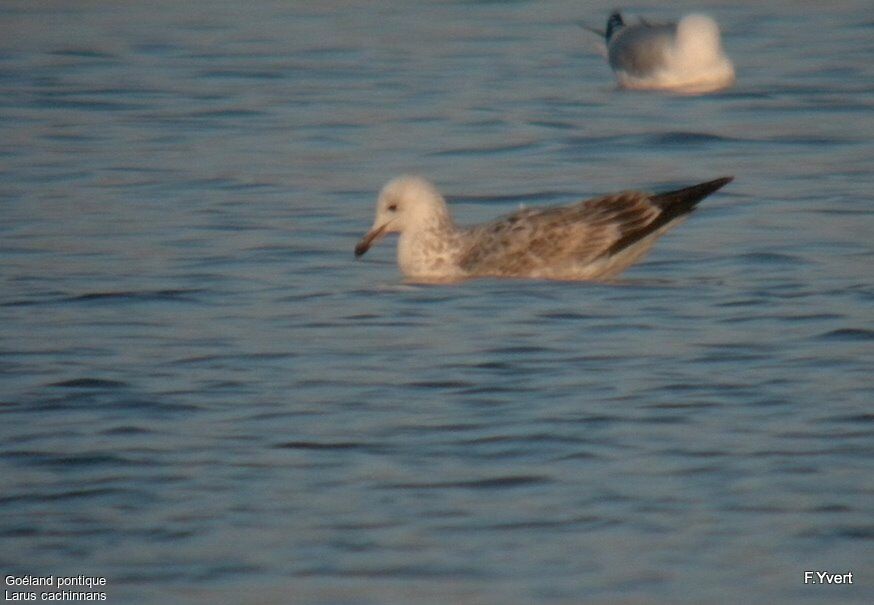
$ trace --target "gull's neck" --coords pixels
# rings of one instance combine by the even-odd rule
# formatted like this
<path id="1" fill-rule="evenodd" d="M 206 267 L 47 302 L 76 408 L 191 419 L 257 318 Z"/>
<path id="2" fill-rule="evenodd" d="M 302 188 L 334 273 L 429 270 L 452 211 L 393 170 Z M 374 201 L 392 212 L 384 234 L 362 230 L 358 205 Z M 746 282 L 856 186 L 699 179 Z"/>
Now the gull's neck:
<path id="1" fill-rule="evenodd" d="M 415 221 L 411 221 L 400 234 L 398 245 L 398 264 L 404 274 L 409 277 L 429 279 L 439 279 L 459 276 L 458 258 L 462 250 L 463 231 L 454 222 L 445 201 L 441 198 L 439 202 L 429 206 L 427 212 L 417 217 Z"/>

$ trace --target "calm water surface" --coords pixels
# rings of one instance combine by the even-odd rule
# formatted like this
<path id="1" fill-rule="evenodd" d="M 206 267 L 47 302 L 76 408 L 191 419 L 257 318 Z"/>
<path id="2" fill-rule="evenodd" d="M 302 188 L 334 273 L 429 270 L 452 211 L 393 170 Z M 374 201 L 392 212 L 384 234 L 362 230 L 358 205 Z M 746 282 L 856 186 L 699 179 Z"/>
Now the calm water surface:
<path id="1" fill-rule="evenodd" d="M 576 23 L 601 24 L 614 2 L 64 2 L 4 2 L 0 7 L 0 567 L 4 574 L 104 575 L 111 603 L 507 604 L 650 603 L 870 603 L 874 597 L 874 409 L 874 174 L 874 21 L 867 1 L 638 3 L 636 11 L 657 20 L 702 8 L 718 19 L 739 74 L 738 86 L 720 95 L 695 97 L 619 92 L 593 37 Z M 410 170 L 429 176 L 446 192 L 460 222 L 481 221 L 524 205 L 563 203 L 624 188 L 667 189 L 729 174 L 737 177 L 615 285 L 484 280 L 441 288 L 403 284 L 390 241 L 353 262 L 352 246 L 371 224 L 376 192 L 387 179 Z M 804 570 L 854 571 L 853 586 L 803 586 Z"/>

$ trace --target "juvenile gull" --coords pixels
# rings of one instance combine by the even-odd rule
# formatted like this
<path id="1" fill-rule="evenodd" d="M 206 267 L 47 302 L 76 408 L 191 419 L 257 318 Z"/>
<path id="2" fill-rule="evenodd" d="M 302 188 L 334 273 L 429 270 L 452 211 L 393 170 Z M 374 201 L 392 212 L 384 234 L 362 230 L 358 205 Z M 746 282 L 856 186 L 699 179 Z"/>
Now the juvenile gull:
<path id="1" fill-rule="evenodd" d="M 490 222 L 469 227 L 457 226 L 451 216 L 445 199 L 429 181 L 417 176 L 401 176 L 389 182 L 380 193 L 373 227 L 354 248 L 356 257 L 362 256 L 377 241 L 390 232 L 400 233 L 397 250 L 398 264 L 404 275 L 414 281 L 448 282 L 477 277 L 511 277 L 568 280 L 595 280 L 612 278 L 644 256 L 658 238 L 681 221 L 701 200 L 730 182 L 734 177 L 725 177 L 667 193 L 654 194 L 637 191 L 626 191 L 596 198 L 570 205 L 523 209 Z"/>
<path id="2" fill-rule="evenodd" d="M 643 20 L 633 24 L 625 24 L 620 12 L 614 12 L 608 19 L 604 34 L 609 63 L 620 85 L 630 89 L 650 89 L 669 90 L 686 93 L 706 93 L 730 87 L 735 81 L 734 66 L 722 50 L 719 27 L 716 22 L 708 16 L 696 14 L 686 15 L 678 23 L 653 24 Z"/>

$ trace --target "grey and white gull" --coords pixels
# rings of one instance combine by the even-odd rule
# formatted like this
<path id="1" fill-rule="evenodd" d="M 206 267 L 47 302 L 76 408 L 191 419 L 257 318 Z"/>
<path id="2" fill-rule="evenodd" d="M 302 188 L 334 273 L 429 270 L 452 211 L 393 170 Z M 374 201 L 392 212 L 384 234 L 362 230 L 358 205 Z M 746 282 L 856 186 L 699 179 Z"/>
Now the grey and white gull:
<path id="1" fill-rule="evenodd" d="M 666 90 L 691 94 L 699 94 L 717 91 L 730 87 L 735 81 L 735 72 L 733 64 L 723 51 L 718 24 L 709 16 L 691 13 L 675 23 L 655 24 L 641 19 L 638 23 L 626 23 L 618 11 L 609 16 L 605 32 L 591 29 L 604 37 L 607 49 L 607 59 L 621 87 L 632 89 Z"/>
<path id="2" fill-rule="evenodd" d="M 456 225 L 445 200 L 432 183 L 420 176 L 401 176 L 387 183 L 378 197 L 375 221 L 371 229 L 354 248 L 356 258 L 365 254 L 373 244 L 389 233 L 398 233 L 397 258 L 400 271 L 413 282 L 452 282 L 479 277 L 505 277 L 564 280 L 605 280 L 613 278 L 644 256 L 659 237 L 681 222 L 701 200 L 731 182 L 734 177 L 725 177 L 670 192 L 655 194 L 638 191 L 625 191 L 595 198 L 569 205 L 522 209 L 487 223 L 466 227 Z"/>

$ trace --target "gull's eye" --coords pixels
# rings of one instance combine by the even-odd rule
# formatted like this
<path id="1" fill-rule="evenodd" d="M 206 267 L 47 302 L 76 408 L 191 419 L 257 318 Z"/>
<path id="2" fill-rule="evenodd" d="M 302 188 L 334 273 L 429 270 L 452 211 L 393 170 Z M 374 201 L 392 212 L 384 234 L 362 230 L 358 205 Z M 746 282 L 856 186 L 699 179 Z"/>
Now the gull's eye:
<path id="1" fill-rule="evenodd" d="M 392 203 L 394 204 L 390 204 L 387 208 L 388 211 L 393 212 L 397 211 L 398 206 L 397 205 L 396 203 Z"/>

